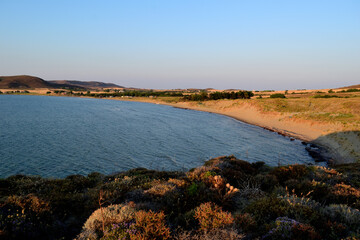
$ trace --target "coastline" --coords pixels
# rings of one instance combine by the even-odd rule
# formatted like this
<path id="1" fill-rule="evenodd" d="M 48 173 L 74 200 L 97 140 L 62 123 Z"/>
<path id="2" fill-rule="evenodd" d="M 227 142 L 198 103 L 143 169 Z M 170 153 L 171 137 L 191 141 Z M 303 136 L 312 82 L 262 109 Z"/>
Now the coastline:
<path id="1" fill-rule="evenodd" d="M 341 124 L 326 123 L 309 120 L 294 118 L 289 114 L 273 112 L 267 113 L 261 112 L 258 108 L 247 101 L 241 100 L 220 100 L 200 102 L 175 102 L 177 103 L 166 102 L 158 99 L 136 98 L 112 98 L 115 100 L 141 102 L 171 106 L 177 108 L 193 110 L 214 113 L 230 117 L 249 124 L 261 127 L 267 130 L 275 132 L 281 135 L 300 140 L 307 144 L 307 149 L 312 156 L 322 161 L 326 161 L 330 164 L 342 164 L 355 162 L 359 160 L 360 147 L 359 144 L 350 144 L 360 139 L 360 134 L 343 131 Z"/>
<path id="2" fill-rule="evenodd" d="M 325 161 L 329 164 L 343 164 L 356 162 L 360 162 L 360 132 L 356 129 L 353 131 L 345 130 L 341 124 L 335 123 L 329 123 L 313 120 L 298 118 L 292 113 L 288 113 L 273 111 L 263 112 L 258 105 L 254 104 L 254 100 L 217 100 L 197 102 L 198 101 L 189 101 L 173 102 L 158 98 L 139 97 L 129 98 L 125 98 L 113 97 L 115 98 L 104 98 L 110 100 L 124 101 L 141 102 L 171 106 L 177 108 L 185 109 L 208 112 L 222 115 L 230 117 L 248 124 L 254 125 L 290 138 L 291 141 L 294 138 L 303 141 L 309 153 L 313 157 L 315 161 Z M 38 94 L 34 95 L 55 96 L 57 95 Z M 94 97 L 82 96 L 82 98 L 96 98 Z M 60 96 L 63 97 L 76 97 L 74 96 Z"/>

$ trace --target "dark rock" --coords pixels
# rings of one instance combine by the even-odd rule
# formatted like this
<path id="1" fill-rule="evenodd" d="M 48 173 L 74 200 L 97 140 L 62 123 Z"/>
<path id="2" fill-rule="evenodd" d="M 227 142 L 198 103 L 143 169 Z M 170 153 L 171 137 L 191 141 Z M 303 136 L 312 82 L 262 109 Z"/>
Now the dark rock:
<path id="1" fill-rule="evenodd" d="M 315 162 L 327 162 L 329 160 L 328 158 L 324 156 L 324 153 L 321 148 L 320 148 L 313 144 L 311 144 L 305 147 L 305 148 L 308 152 L 311 157 L 313 157 Z"/>

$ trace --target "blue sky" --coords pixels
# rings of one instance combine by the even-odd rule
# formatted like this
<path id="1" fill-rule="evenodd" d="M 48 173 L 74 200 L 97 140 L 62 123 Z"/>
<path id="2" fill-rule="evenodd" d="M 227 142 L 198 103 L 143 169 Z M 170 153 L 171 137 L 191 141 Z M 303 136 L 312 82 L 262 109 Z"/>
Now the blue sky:
<path id="1" fill-rule="evenodd" d="M 318 88 L 331 88 L 360 83 L 360 1 L 356 0 L 285 0 L 217 0 L 139 0 L 119 1 L 66 0 L 58 1 L 0 0 L 0 75 L 12 75 L 25 74 L 37 76 L 47 80 L 60 79 L 113 82 L 126 86 L 153 88 L 203 88 L 278 89 Z"/>

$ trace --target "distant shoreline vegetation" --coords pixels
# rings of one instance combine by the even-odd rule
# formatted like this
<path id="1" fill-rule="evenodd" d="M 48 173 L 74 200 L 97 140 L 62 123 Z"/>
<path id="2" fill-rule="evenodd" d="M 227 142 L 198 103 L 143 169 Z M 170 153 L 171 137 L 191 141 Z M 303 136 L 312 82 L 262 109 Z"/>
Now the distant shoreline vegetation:
<path id="1" fill-rule="evenodd" d="M 180 97 L 184 95 L 180 92 L 166 91 L 131 91 L 115 92 L 109 93 L 111 92 L 97 93 L 90 93 L 92 92 L 88 91 L 85 93 L 81 92 L 79 93 L 75 93 L 72 91 L 55 90 L 54 93 L 57 94 L 68 94 L 78 96 L 86 96 L 102 98 L 111 97 L 125 97 L 123 96 L 130 97 L 151 97 L 149 96 L 156 97 Z"/>
<path id="2" fill-rule="evenodd" d="M 183 100 L 198 101 L 210 100 L 229 99 L 250 99 L 255 94 L 251 91 L 240 91 L 236 92 L 232 91 L 234 92 L 214 92 L 209 94 L 206 92 L 202 92 L 199 94 L 193 94 L 184 96 Z"/>
<path id="3" fill-rule="evenodd" d="M 99 98 L 120 97 L 182 97 L 183 100 L 192 101 L 220 100 L 221 99 L 249 99 L 255 95 L 252 91 L 246 91 L 218 92 L 220 91 L 209 93 L 203 90 L 203 92 L 186 95 L 184 93 L 175 91 L 138 91 L 134 90 L 130 91 L 125 91 L 119 92 L 121 91 L 98 93 L 92 93 L 88 90 L 86 93 L 82 92 L 73 92 L 72 90 L 68 91 L 64 90 L 54 90 L 53 93 L 56 94 L 61 94 L 79 96 L 86 96 Z M 47 94 L 51 94 L 51 91 L 48 91 Z"/>

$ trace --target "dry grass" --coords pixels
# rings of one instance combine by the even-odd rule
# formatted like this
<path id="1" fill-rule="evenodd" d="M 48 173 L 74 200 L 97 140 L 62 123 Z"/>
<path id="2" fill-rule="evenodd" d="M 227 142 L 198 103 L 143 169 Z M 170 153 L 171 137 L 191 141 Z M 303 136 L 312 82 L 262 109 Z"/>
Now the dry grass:
<path id="1" fill-rule="evenodd" d="M 257 99 L 250 104 L 259 108 L 259 110 L 265 113 L 272 112 L 285 113 L 292 114 L 296 118 L 311 120 L 321 122 L 340 123 L 346 125 L 350 125 L 358 130 L 360 122 L 360 98 L 332 98 L 328 99 L 314 98 L 301 98 L 297 99 Z"/>

